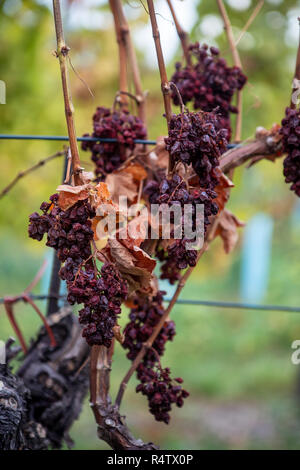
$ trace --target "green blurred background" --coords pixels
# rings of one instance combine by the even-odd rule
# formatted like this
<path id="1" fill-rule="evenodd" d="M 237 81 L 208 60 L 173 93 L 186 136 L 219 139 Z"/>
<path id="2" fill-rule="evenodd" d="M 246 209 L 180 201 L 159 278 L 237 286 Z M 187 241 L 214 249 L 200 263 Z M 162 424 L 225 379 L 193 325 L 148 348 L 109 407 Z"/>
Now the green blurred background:
<path id="1" fill-rule="evenodd" d="M 126 393 L 122 409 L 133 432 L 142 439 L 157 442 L 163 449 L 268 448 L 299 448 L 300 415 L 298 409 L 300 398 L 297 394 L 298 368 L 291 363 L 291 342 L 300 338 L 300 316 L 296 314 L 237 310 L 176 305 L 172 315 L 177 325 L 177 337 L 168 346 L 162 365 L 171 367 L 174 376 L 182 376 L 191 395 L 182 409 L 174 409 L 170 426 L 155 422 L 148 412 L 145 398 L 134 393 L 135 381 L 131 382 Z M 1 33 L 0 78 L 7 86 L 6 105 L 1 105 L 1 133 L 66 135 L 66 130 L 58 64 L 52 52 L 56 48 L 50 0 L 0 0 L 0 29 Z M 262 10 L 239 44 L 243 67 L 249 78 L 244 94 L 243 138 L 251 138 L 258 126 L 271 127 L 273 123 L 279 123 L 289 102 L 298 38 L 297 17 L 300 13 L 300 1 L 266 0 Z M 274 223 L 269 270 L 265 279 L 267 286 L 262 297 L 250 300 L 299 306 L 299 271 L 298 264 L 300 224 L 299 203 L 285 184 L 282 174 L 282 160 L 275 163 L 262 162 L 250 169 L 243 168 L 235 171 L 235 185 L 228 207 L 242 220 L 249 221 L 258 213 L 264 213 Z M 74 68 L 94 92 L 94 99 L 72 69 L 70 73 L 78 136 L 91 131 L 91 117 L 97 105 L 111 106 L 118 87 L 118 60 L 112 20 L 105 1 L 98 0 L 64 2 L 65 31 Z M 37 209 L 60 182 L 63 161 L 57 159 L 25 178 L 6 196 L 0 200 L 1 235 L 0 295 L 19 293 L 30 281 L 45 257 L 50 255 L 43 245 L 27 238 L 28 215 Z M 240 242 L 233 254 L 225 256 L 221 240 L 216 240 L 197 268 L 182 294 L 182 298 L 209 300 L 240 301 L 242 266 L 247 255 L 242 232 Z M 123 3 L 131 25 L 140 63 L 144 90 L 148 90 L 147 119 L 150 139 L 166 133 L 159 80 L 147 13 L 139 1 L 131 0 Z M 218 46 L 231 64 L 231 59 L 215 2 L 206 0 L 173 0 L 184 27 L 190 31 L 192 40 L 204 41 Z M 0 145 L 2 168 L 0 175 L 0 190 L 19 172 L 63 147 L 59 142 L 1 140 Z M 172 74 L 174 61 L 182 58 L 173 23 L 164 0 L 157 0 L 155 4 L 169 73 Z M 87 403 L 83 412 L 71 431 L 77 449 L 97 449 L 108 448 L 96 438 L 96 427 Z M 227 0 L 226 5 L 237 37 L 256 5 L 254 0 Z M 40 323 L 29 308 L 19 303 L 17 309 L 18 319 L 28 339 L 36 333 Z M 112 374 L 112 394 L 116 392 L 117 386 L 129 365 L 121 347 L 117 347 Z M 0 339 L 4 340 L 13 332 L 0 306 Z M 92 169 L 87 153 L 81 152 L 85 168 Z M 35 289 L 37 293 L 46 292 L 46 280 Z M 122 324 L 126 322 L 127 311 L 123 312 Z"/>

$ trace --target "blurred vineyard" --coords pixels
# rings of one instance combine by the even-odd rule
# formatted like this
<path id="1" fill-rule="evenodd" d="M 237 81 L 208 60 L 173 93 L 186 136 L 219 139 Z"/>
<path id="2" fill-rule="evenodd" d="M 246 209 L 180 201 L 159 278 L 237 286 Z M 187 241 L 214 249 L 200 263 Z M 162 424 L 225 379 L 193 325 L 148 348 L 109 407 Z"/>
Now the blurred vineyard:
<path id="1" fill-rule="evenodd" d="M 133 432 L 138 431 L 143 439 L 161 443 L 161 448 L 299 448 L 300 419 L 296 389 L 298 368 L 290 362 L 292 340 L 300 339 L 300 315 L 296 314 L 234 310 L 177 305 L 173 312 L 178 331 L 174 343 L 169 344 L 163 361 L 171 367 L 176 376 L 182 376 L 191 395 L 184 408 L 174 410 L 171 427 L 158 423 L 148 414 L 143 397 L 134 393 L 134 381 L 129 385 L 122 409 Z M 2 42 L 0 58 L 0 78 L 7 86 L 6 105 L 1 105 L 1 133 L 16 134 L 66 135 L 64 112 L 56 58 L 50 53 L 56 48 L 50 0 L 0 0 L 0 19 Z M 244 92 L 243 139 L 252 138 L 257 126 L 271 127 L 274 122 L 279 123 L 289 102 L 297 45 L 297 17 L 300 11 L 300 1 L 266 0 L 262 10 L 239 44 L 243 67 L 250 80 Z M 299 306 L 299 263 L 297 257 L 300 247 L 300 204 L 285 184 L 282 174 L 282 160 L 272 163 L 265 160 L 255 167 L 238 169 L 235 174 L 235 185 L 228 207 L 242 220 L 248 222 L 258 213 L 268 216 L 274 225 L 270 249 L 271 257 L 265 280 L 267 287 L 262 298 L 252 299 L 263 303 Z M 118 68 L 117 51 L 112 20 L 105 1 L 87 0 L 81 2 L 74 0 L 69 2 L 65 15 L 65 32 L 76 74 L 71 71 L 71 76 L 77 133 L 81 135 L 91 130 L 91 117 L 97 105 L 111 106 L 118 87 Z M 49 252 L 26 236 L 28 217 L 60 182 L 63 162 L 57 159 L 22 180 L 0 203 L 1 234 L 0 295 L 19 293 L 27 285 Z M 241 241 L 232 255 L 225 255 L 221 241 L 217 240 L 199 264 L 181 298 L 241 301 L 241 275 L 247 258 L 241 230 Z M 155 59 L 148 50 L 152 42 L 147 13 L 140 2 L 132 0 L 123 4 L 131 24 L 141 66 L 143 88 L 148 90 L 147 117 L 150 139 L 166 133 L 158 72 Z M 231 61 L 226 40 L 214 2 L 190 0 L 173 0 L 186 29 L 192 29 L 190 38 L 218 46 Z M 61 143 L 42 141 L 4 141 L 0 142 L 2 168 L 0 175 L 0 189 L 6 185 L 17 173 L 61 148 Z M 169 76 L 181 54 L 169 13 L 163 0 L 156 2 L 163 47 L 167 52 Z M 97 439 L 90 410 L 88 404 L 71 434 L 78 449 L 98 449 L 105 445 Z M 227 0 L 226 4 L 237 38 L 256 2 Z M 18 318 L 28 341 L 39 326 L 39 321 L 24 304 L 17 306 Z M 113 365 L 112 386 L 114 391 L 129 364 L 121 348 L 117 347 Z M 0 306 L 0 339 L 5 339 L 13 333 Z M 81 152 L 85 168 L 92 169 L 88 154 Z M 42 279 L 35 293 L 47 291 L 47 281 Z M 79 77 L 93 90 L 93 98 Z M 124 309 L 122 324 L 126 323 L 126 313 Z"/>

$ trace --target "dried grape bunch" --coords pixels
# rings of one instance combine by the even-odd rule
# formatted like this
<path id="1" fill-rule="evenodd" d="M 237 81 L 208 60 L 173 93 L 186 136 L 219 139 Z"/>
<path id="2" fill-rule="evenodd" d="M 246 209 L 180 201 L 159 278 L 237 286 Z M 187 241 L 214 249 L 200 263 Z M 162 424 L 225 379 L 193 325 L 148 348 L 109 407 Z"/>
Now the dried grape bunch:
<path id="1" fill-rule="evenodd" d="M 79 322 L 86 325 L 83 331 L 83 335 L 86 339 L 89 345 L 97 344 L 109 347 L 114 334 L 113 329 L 117 322 L 117 316 L 121 311 L 121 301 L 127 297 L 127 284 L 121 278 L 117 270 L 110 264 L 103 265 L 100 272 L 95 265 L 91 250 L 91 241 L 93 237 L 93 232 L 91 228 L 91 218 L 96 216 L 87 199 L 79 201 L 66 210 L 62 210 L 58 204 L 59 194 L 55 194 L 50 197 L 50 203 L 43 202 L 41 206 L 42 216 L 36 212 L 29 216 L 29 236 L 40 241 L 46 233 L 47 239 L 46 245 L 54 248 L 57 252 L 59 260 L 63 263 L 59 274 L 62 280 L 66 281 L 68 292 L 68 301 L 71 305 L 75 303 L 84 304 L 84 308 L 79 313 Z"/>
<path id="2" fill-rule="evenodd" d="M 40 215 L 36 212 L 30 215 L 29 219 L 30 221 L 28 231 L 31 238 L 41 241 L 45 233 L 47 233 L 47 240 L 46 245 L 55 249 L 58 253 L 58 257 L 62 263 L 68 258 L 72 259 L 74 266 L 78 266 L 91 255 L 91 250 L 90 243 L 93 237 L 93 232 L 91 228 L 91 220 L 95 215 L 94 211 L 87 200 L 79 201 L 67 210 L 63 210 L 59 207 L 58 202 L 59 195 L 55 194 L 49 197 L 50 203 L 44 202 L 39 207 L 44 214 Z"/>
<path id="3" fill-rule="evenodd" d="M 228 141 L 231 137 L 230 113 L 237 113 L 237 108 L 231 104 L 233 96 L 237 90 L 241 90 L 247 82 L 247 78 L 242 72 L 240 68 L 235 66 L 229 67 L 225 59 L 221 57 L 218 49 L 214 47 L 209 47 L 205 44 L 200 45 L 197 41 L 196 43 L 189 46 L 189 51 L 190 65 L 183 67 L 181 63 L 176 63 L 176 70 L 171 80 L 177 87 L 185 104 L 192 102 L 195 110 L 200 109 L 207 112 L 213 111 L 217 108 L 220 115 L 219 126 L 228 130 Z M 179 105 L 180 103 L 177 93 L 173 91 L 172 96 L 174 104 Z"/>
<path id="4" fill-rule="evenodd" d="M 100 270 L 95 272 L 94 266 L 89 266 L 84 269 L 80 269 L 79 273 L 75 274 L 74 281 L 67 281 L 68 291 L 68 302 L 72 305 L 75 303 L 84 304 L 84 308 L 79 311 L 79 322 L 85 326 L 82 334 L 90 346 L 95 345 L 103 345 L 109 348 L 114 334 L 113 326 L 116 326 L 118 316 L 121 312 L 121 302 L 126 299 L 128 291 L 126 282 L 122 279 L 116 268 L 110 263 L 105 263 Z"/>
<path id="5" fill-rule="evenodd" d="M 218 195 L 211 189 L 203 190 L 194 189 L 189 192 L 183 179 L 179 175 L 174 174 L 171 179 L 165 178 L 159 182 L 153 180 L 149 182 L 145 188 L 145 192 L 148 196 L 150 204 L 168 204 L 169 208 L 180 206 L 182 216 L 180 222 L 185 224 L 189 221 L 191 231 L 196 232 L 197 226 L 196 205 L 204 205 L 203 237 L 210 223 L 210 216 L 218 214 L 218 205 L 213 201 Z M 167 250 L 163 249 L 160 242 L 156 251 L 156 255 L 160 261 L 163 261 L 161 278 L 168 279 L 172 283 L 176 282 L 179 276 L 179 270 L 185 269 L 189 266 L 195 266 L 197 258 L 197 250 L 187 248 L 186 244 L 195 242 L 195 238 L 189 239 L 185 237 L 180 239 L 176 239 L 169 245 Z M 185 210 L 190 210 L 190 217 L 184 219 Z M 171 213 L 170 222 L 173 223 L 172 212 Z M 174 234 L 171 230 L 171 239 Z"/>
<path id="6" fill-rule="evenodd" d="M 283 173 L 284 173 L 286 183 L 292 183 L 290 189 L 300 198 L 300 110 L 296 109 L 286 108 L 285 118 L 282 121 L 282 126 L 281 130 L 283 146 L 284 151 L 287 155 L 283 163 L 284 169 Z"/>
<path id="7" fill-rule="evenodd" d="M 222 153 L 227 149 L 227 142 L 226 137 L 227 133 L 226 129 L 218 129 L 218 116 L 214 113 L 206 113 L 202 112 L 196 113 L 185 112 L 172 116 L 169 127 L 169 135 L 165 140 L 166 144 L 166 148 L 175 162 L 180 161 L 186 164 L 191 164 L 199 178 L 199 183 L 202 188 L 213 189 L 218 183 L 218 178 L 216 177 L 214 169 L 219 166 L 219 160 Z"/>
<path id="8" fill-rule="evenodd" d="M 128 153 L 132 153 L 135 147 L 134 140 L 147 138 L 147 131 L 142 121 L 137 117 L 132 115 L 126 110 L 113 110 L 103 107 L 98 107 L 93 117 L 93 133 L 83 135 L 85 137 L 117 139 L 117 142 L 100 142 L 86 141 L 82 142 L 82 149 L 92 151 L 91 157 L 96 166 L 95 172 L 98 180 L 103 180 L 107 174 L 111 173 L 120 167 L 123 162 L 127 159 Z"/>
<path id="9" fill-rule="evenodd" d="M 164 280 L 164 279 L 168 280 L 171 285 L 175 284 L 180 278 L 181 270 L 177 267 L 176 262 L 176 258 L 169 256 L 168 250 L 166 250 L 162 247 L 160 243 L 158 243 L 156 249 L 155 256 L 161 263 L 160 270 L 161 274 L 160 275 L 160 279 Z"/>
<path id="10" fill-rule="evenodd" d="M 172 341 L 175 334 L 175 326 L 173 321 L 167 321 L 164 325 L 157 337 L 153 343 L 152 348 L 148 349 L 137 369 L 137 377 L 141 383 L 137 386 L 136 391 L 141 392 L 148 398 L 150 412 L 154 415 L 156 420 L 168 423 L 170 419 L 171 406 L 174 402 L 178 406 L 183 406 L 183 399 L 190 395 L 178 384 L 184 382 L 180 378 L 172 380 L 170 376 L 170 368 L 162 369 L 158 358 L 164 354 L 166 341 Z M 135 305 L 129 316 L 130 321 L 126 326 L 124 332 L 125 339 L 122 346 L 129 351 L 126 356 L 133 361 L 141 349 L 143 345 L 150 337 L 161 318 L 164 313 L 163 304 L 163 295 L 166 293 L 160 290 L 153 299 L 136 298 L 134 301 Z"/>

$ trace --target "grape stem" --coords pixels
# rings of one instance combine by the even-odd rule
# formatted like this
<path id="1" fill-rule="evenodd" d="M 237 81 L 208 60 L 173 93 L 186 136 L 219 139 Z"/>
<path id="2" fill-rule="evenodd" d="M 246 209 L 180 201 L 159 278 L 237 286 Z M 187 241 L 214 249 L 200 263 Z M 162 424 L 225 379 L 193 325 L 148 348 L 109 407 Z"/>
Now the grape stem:
<path id="1" fill-rule="evenodd" d="M 184 57 L 188 66 L 191 65 L 191 57 L 189 53 L 189 43 L 188 38 L 189 38 L 188 34 L 184 31 L 179 22 L 177 17 L 171 0 L 167 0 L 168 5 L 172 15 L 176 30 L 178 35 L 181 42 Z"/>
<path id="2" fill-rule="evenodd" d="M 110 3 L 112 11 L 117 20 L 119 31 L 120 43 L 124 49 L 126 57 L 131 69 L 133 83 L 135 89 L 135 93 L 138 105 L 138 115 L 141 120 L 145 123 L 146 119 L 145 99 L 145 95 L 142 88 L 141 79 L 136 55 L 134 46 L 131 38 L 129 26 L 124 13 L 122 4 L 121 0 L 110 0 Z M 123 89 L 121 86 L 121 92 Z"/>
<path id="3" fill-rule="evenodd" d="M 56 55 L 59 60 L 63 93 L 67 126 L 70 145 L 70 149 L 72 157 L 73 171 L 75 184 L 77 185 L 81 184 L 81 173 L 82 169 L 81 167 L 76 135 L 74 120 L 74 109 L 71 96 L 69 81 L 67 62 L 68 55 L 70 48 L 65 44 L 63 29 L 60 4 L 60 0 L 53 0 L 53 7 L 57 46 Z"/>
<path id="4" fill-rule="evenodd" d="M 231 24 L 225 7 L 223 1 L 224 0 L 217 0 L 218 7 L 224 23 L 224 27 L 227 37 L 229 45 L 233 59 L 234 65 L 242 70 L 242 65 L 237 47 L 236 46 Z M 239 142 L 241 141 L 242 121 L 242 91 L 238 89 L 237 96 L 237 106 L 238 112 L 236 120 L 236 124 L 234 141 Z"/>

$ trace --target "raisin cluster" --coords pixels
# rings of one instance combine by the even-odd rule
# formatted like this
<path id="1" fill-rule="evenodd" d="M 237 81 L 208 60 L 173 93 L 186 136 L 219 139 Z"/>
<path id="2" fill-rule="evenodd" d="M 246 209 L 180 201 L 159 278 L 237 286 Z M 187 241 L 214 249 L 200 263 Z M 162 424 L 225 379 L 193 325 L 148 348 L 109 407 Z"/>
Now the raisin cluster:
<path id="1" fill-rule="evenodd" d="M 45 233 L 47 233 L 47 240 L 46 245 L 57 250 L 60 261 L 65 262 L 68 258 L 77 267 L 91 255 L 91 250 L 90 243 L 93 237 L 93 233 L 90 219 L 94 217 L 95 213 L 87 200 L 79 201 L 74 205 L 65 211 L 58 206 L 58 193 L 49 197 L 50 203 L 43 202 L 40 207 L 42 215 L 35 212 L 29 216 L 30 221 L 28 231 L 31 238 L 41 241 Z"/>
<path id="2" fill-rule="evenodd" d="M 296 109 L 286 108 L 286 114 L 282 122 L 281 134 L 283 135 L 282 143 L 283 141 L 283 149 L 287 154 L 283 164 L 284 168 L 284 174 L 286 183 L 292 183 L 291 187 L 290 189 L 295 192 L 298 197 L 300 197 L 300 110 Z"/>
<path id="3" fill-rule="evenodd" d="M 196 43 L 189 46 L 190 65 L 183 67 L 181 63 L 176 63 L 176 70 L 170 81 L 176 84 L 184 103 L 192 102 L 195 110 L 199 109 L 209 112 L 218 108 L 218 113 L 220 113 L 220 118 L 219 122 L 220 128 L 225 128 L 228 132 L 228 141 L 231 137 L 230 113 L 237 113 L 237 108 L 232 105 L 232 99 L 235 92 L 242 89 L 248 78 L 244 75 L 239 67 L 229 67 L 225 59 L 221 57 L 218 49 L 214 47 L 209 47 L 205 44 L 200 45 L 197 41 Z M 180 105 L 177 93 L 173 91 L 172 97 L 175 105 Z"/>
<path id="4" fill-rule="evenodd" d="M 85 326 L 82 333 L 89 345 L 102 345 L 109 347 L 114 336 L 113 328 L 117 323 L 118 316 L 121 312 L 121 302 L 127 298 L 127 284 L 121 277 L 116 268 L 110 263 L 105 263 L 101 268 L 100 273 L 91 266 L 86 267 L 75 274 L 73 281 L 67 281 L 68 291 L 68 302 L 72 305 L 76 303 L 85 305 L 79 312 L 79 322 Z M 67 276 L 69 276 L 69 270 L 67 270 Z"/>
<path id="5" fill-rule="evenodd" d="M 111 173 L 115 170 L 119 168 L 121 164 L 125 161 L 128 155 L 128 150 L 132 152 L 135 147 L 135 139 L 145 139 L 147 135 L 146 129 L 142 121 L 137 117 L 131 114 L 126 110 L 113 110 L 103 107 L 98 107 L 93 117 L 93 134 L 84 134 L 84 137 L 103 138 L 116 139 L 116 142 L 108 142 L 86 141 L 82 142 L 82 149 L 91 151 L 92 155 L 91 157 L 96 166 L 95 172 L 98 180 L 103 180 L 107 174 Z"/>
<path id="6" fill-rule="evenodd" d="M 192 164 L 193 168 L 198 176 L 200 186 L 204 188 L 213 189 L 218 184 L 218 180 L 215 175 L 214 169 L 218 166 L 221 155 L 227 148 L 227 142 L 226 137 L 227 133 L 226 129 L 218 129 L 218 116 L 214 113 L 206 113 L 202 112 L 196 113 L 185 112 L 172 116 L 169 127 L 169 135 L 165 140 L 166 144 L 166 148 L 175 162 L 180 161 L 186 164 Z"/>
<path id="7" fill-rule="evenodd" d="M 157 337 L 153 343 L 152 348 L 149 348 L 137 369 L 137 377 L 141 383 L 137 387 L 137 392 L 140 392 L 148 398 L 150 412 L 154 415 L 156 420 L 168 423 L 170 418 L 171 405 L 175 404 L 180 407 L 183 405 L 183 399 L 190 395 L 179 385 L 184 381 L 180 378 L 171 380 L 169 368 L 162 369 L 159 362 L 159 357 L 163 355 L 166 342 L 172 340 L 175 334 L 175 327 L 174 322 L 168 321 L 164 325 Z M 122 346 L 129 351 L 126 356 L 133 361 L 141 349 L 144 343 L 148 340 L 164 313 L 163 304 L 163 295 L 166 293 L 160 290 L 152 300 L 135 298 L 135 306 L 129 315 L 130 321 L 125 328 L 124 332 L 125 338 Z"/>
<path id="8" fill-rule="evenodd" d="M 164 177 L 160 183 L 153 180 L 149 182 L 145 188 L 145 192 L 148 196 L 150 204 L 167 204 L 170 208 L 180 205 L 182 213 L 181 224 L 185 224 L 190 223 L 190 230 L 195 233 L 197 228 L 196 207 L 198 204 L 204 206 L 204 235 L 210 222 L 210 216 L 218 214 L 218 205 L 212 200 L 218 196 L 212 189 L 198 190 L 195 189 L 189 192 L 185 183 L 181 176 L 175 174 L 169 179 Z M 176 239 L 169 246 L 167 250 L 163 249 L 160 242 L 156 250 L 156 255 L 159 260 L 163 261 L 161 279 L 167 279 L 173 284 L 177 281 L 181 270 L 191 266 L 195 266 L 197 261 L 197 250 L 192 249 L 188 249 L 187 244 L 195 241 L 195 239 L 188 239 L 184 237 L 180 239 Z M 173 212 L 170 212 L 170 224 L 174 223 Z M 185 210 L 191 210 L 190 216 L 185 218 Z M 171 234 L 171 238 L 174 234 L 175 226 Z M 186 224 L 183 228 L 187 228 Z"/>
<path id="9" fill-rule="evenodd" d="M 59 260 L 63 263 L 59 273 L 62 280 L 66 280 L 68 292 L 68 303 L 73 304 L 84 304 L 84 308 L 79 311 L 79 320 L 84 326 L 83 335 L 90 346 L 95 344 L 109 346 L 114 335 L 113 328 L 117 322 L 117 316 L 121 311 L 121 301 L 127 297 L 127 285 L 121 278 L 117 270 L 110 264 L 104 264 L 99 272 L 93 261 L 90 244 L 93 237 L 93 232 L 91 228 L 91 219 L 96 215 L 87 200 L 79 201 L 67 210 L 62 210 L 58 204 L 58 193 L 50 197 L 50 203 L 43 202 L 41 206 L 42 216 L 36 212 L 30 215 L 29 236 L 40 241 L 47 232 L 47 240 L 46 245 L 54 248 L 57 252 Z"/>

